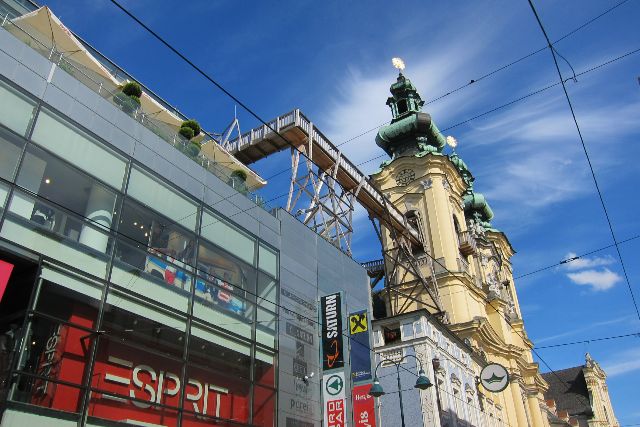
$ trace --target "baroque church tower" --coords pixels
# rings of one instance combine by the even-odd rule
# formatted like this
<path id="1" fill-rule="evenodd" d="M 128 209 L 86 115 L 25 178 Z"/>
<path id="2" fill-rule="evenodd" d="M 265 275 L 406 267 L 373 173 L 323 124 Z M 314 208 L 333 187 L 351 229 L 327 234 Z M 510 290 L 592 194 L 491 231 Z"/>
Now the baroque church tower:
<path id="1" fill-rule="evenodd" d="M 393 116 L 391 123 L 379 130 L 375 141 L 390 157 L 372 177 L 372 182 L 405 216 L 407 222 L 417 230 L 422 241 L 419 245 L 403 243 L 400 238 L 382 224 L 379 233 L 383 248 L 386 275 L 385 288 L 379 295 L 388 316 L 425 308 L 446 322 L 448 326 L 489 362 L 499 363 L 509 369 L 511 382 L 504 392 L 493 394 L 483 390 L 485 397 L 501 405 L 505 410 L 508 424 L 514 426 L 548 426 L 543 394 L 547 387 L 529 350 L 533 345 L 526 335 L 514 283 L 510 259 L 515 252 L 505 234 L 491 226 L 493 212 L 483 195 L 474 191 L 474 177 L 465 163 L 455 152 L 446 155 L 443 151 L 447 141 L 438 129 L 430 115 L 421 111 L 424 103 L 413 84 L 401 72 L 390 88 L 391 94 L 387 101 Z"/>

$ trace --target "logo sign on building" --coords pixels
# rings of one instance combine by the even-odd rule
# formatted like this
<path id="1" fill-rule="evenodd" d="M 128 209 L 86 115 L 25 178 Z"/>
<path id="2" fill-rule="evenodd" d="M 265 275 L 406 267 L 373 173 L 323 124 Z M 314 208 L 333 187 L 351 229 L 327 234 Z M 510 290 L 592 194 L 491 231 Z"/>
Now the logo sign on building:
<path id="1" fill-rule="evenodd" d="M 367 310 L 363 310 L 349 315 L 349 328 L 351 336 L 350 350 L 351 372 L 351 377 L 354 382 L 369 380 L 372 378 L 371 373 L 371 355 Z"/>
<path id="2" fill-rule="evenodd" d="M 10 277 L 13 269 L 14 265 L 4 261 L 0 261 L 0 302 L 2 299 L 4 294 Z"/>
<path id="3" fill-rule="evenodd" d="M 509 374 L 505 367 L 499 364 L 493 363 L 484 367 L 480 375 L 481 382 L 484 388 L 492 392 L 501 392 L 507 388 L 509 381 Z"/>
<path id="4" fill-rule="evenodd" d="M 344 364 L 342 329 L 342 320 L 341 297 L 339 293 L 333 294 L 321 297 L 322 335 L 322 362 L 324 371 L 339 368 L 343 368 Z"/>
<path id="5" fill-rule="evenodd" d="M 375 414 L 375 404 L 373 396 L 368 395 L 372 384 L 365 384 L 361 385 L 353 386 L 352 397 L 353 407 L 354 427 L 376 427 Z"/>
<path id="6" fill-rule="evenodd" d="M 346 407 L 345 380 L 343 372 L 331 372 L 323 375 L 323 391 L 324 413 L 324 427 L 346 427 Z"/>

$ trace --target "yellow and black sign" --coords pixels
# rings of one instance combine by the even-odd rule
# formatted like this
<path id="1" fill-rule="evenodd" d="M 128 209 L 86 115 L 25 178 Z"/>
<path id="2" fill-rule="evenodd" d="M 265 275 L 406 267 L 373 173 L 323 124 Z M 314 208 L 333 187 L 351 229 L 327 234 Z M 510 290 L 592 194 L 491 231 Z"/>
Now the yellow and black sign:
<path id="1" fill-rule="evenodd" d="M 357 333 L 367 332 L 368 329 L 367 314 L 365 311 L 360 313 L 356 313 L 349 316 L 350 334 L 359 334 Z"/>

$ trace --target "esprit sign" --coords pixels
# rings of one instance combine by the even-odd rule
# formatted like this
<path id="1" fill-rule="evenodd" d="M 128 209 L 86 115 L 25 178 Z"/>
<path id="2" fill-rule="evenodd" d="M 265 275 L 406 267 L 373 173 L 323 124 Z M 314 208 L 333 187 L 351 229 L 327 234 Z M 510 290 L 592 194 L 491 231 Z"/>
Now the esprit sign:
<path id="1" fill-rule="evenodd" d="M 111 356 L 107 356 L 109 364 L 128 369 L 129 375 L 125 376 L 117 375 L 108 372 L 104 374 L 104 381 L 121 385 L 127 388 L 128 396 L 135 400 L 129 400 L 103 393 L 102 398 L 119 401 L 127 401 L 139 408 L 148 408 L 153 407 L 157 409 L 157 404 L 164 403 L 163 396 L 174 397 L 178 395 L 181 386 L 180 377 L 174 373 L 154 368 L 145 364 L 135 365 L 130 361 Z M 185 398 L 192 406 L 191 410 L 198 414 L 220 416 L 221 403 L 222 396 L 230 394 L 228 389 L 196 379 L 189 378 Z"/>
<path id="2" fill-rule="evenodd" d="M 341 297 L 339 293 L 333 294 L 321 297 L 322 335 L 322 349 L 323 371 L 339 368 L 343 368 L 344 364 L 342 328 L 342 318 Z"/>
<path id="3" fill-rule="evenodd" d="M 48 380 L 57 380 L 68 328 L 60 324 L 54 326 L 49 336 L 46 341 L 38 362 L 37 374 L 44 378 L 37 378 L 34 385 L 35 392 L 33 398 L 35 403 L 44 405 L 49 404 L 55 391 Z"/>

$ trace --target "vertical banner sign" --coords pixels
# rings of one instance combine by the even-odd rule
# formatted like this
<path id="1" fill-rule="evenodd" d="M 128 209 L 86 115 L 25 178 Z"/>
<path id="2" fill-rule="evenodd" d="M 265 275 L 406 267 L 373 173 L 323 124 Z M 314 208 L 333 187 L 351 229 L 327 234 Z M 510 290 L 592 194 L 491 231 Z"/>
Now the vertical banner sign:
<path id="1" fill-rule="evenodd" d="M 11 274 L 14 267 L 14 265 L 0 260 L 0 302 L 2 299 L 4 294 Z"/>
<path id="2" fill-rule="evenodd" d="M 333 294 L 321 297 L 322 335 L 322 361 L 323 371 L 344 367 L 343 343 L 342 334 L 342 324 L 341 297 L 339 293 Z"/>
<path id="3" fill-rule="evenodd" d="M 365 384 L 361 385 L 353 386 L 352 399 L 354 423 L 354 427 L 376 427 L 375 412 L 375 405 L 373 396 L 368 395 L 372 384 Z"/>
<path id="4" fill-rule="evenodd" d="M 354 383 L 360 381 L 371 380 L 372 376 L 371 371 L 370 345 L 367 310 L 363 310 L 349 315 L 349 327 L 351 339 L 350 351 L 351 371 L 351 378 Z"/>
<path id="5" fill-rule="evenodd" d="M 344 373 L 339 371 L 323 374 L 323 391 L 324 413 L 324 427 L 346 427 L 346 406 L 345 383 Z"/>

